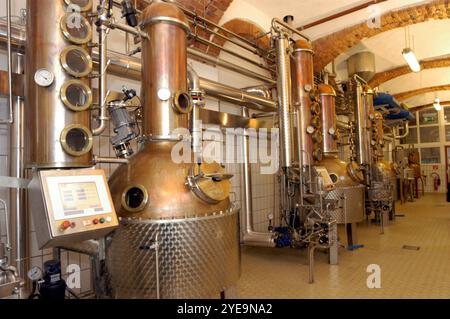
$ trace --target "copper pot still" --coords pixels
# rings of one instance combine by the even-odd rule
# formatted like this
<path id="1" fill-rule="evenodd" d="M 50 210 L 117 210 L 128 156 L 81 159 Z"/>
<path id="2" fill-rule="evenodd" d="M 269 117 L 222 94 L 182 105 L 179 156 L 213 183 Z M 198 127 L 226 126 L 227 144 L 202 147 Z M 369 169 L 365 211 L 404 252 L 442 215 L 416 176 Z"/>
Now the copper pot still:
<path id="1" fill-rule="evenodd" d="M 336 94 L 334 89 L 330 85 L 320 84 L 318 87 L 318 91 L 321 101 L 322 107 L 322 111 L 321 115 L 323 140 L 322 144 L 323 154 L 323 159 L 316 165 L 325 167 L 336 186 L 335 190 L 328 193 L 326 199 L 331 200 L 339 200 L 339 204 L 334 207 L 330 210 L 331 216 L 340 224 L 354 223 L 361 222 L 364 217 L 364 199 L 365 187 L 359 183 L 354 181 L 347 171 L 348 163 L 341 161 L 338 157 L 338 150 L 337 141 L 339 136 L 336 125 L 336 109 L 335 104 Z"/>
<path id="2" fill-rule="evenodd" d="M 179 128 L 187 128 L 191 103 L 187 87 L 187 38 L 189 31 L 188 19 L 175 4 L 157 1 L 148 6 L 141 14 L 143 29 L 149 36 L 148 40 L 143 38 L 142 49 L 143 70 L 142 86 L 144 109 L 143 125 L 146 143 L 140 152 L 130 159 L 129 163 L 119 167 L 110 179 L 110 187 L 116 211 L 121 218 L 121 227 L 113 235 L 107 250 L 107 262 L 113 298 L 219 298 L 222 291 L 235 286 L 240 273 L 238 213 L 230 203 L 229 194 L 231 185 L 229 180 L 213 181 L 208 174 L 223 173 L 223 168 L 216 163 L 202 164 L 201 169 L 206 178 L 199 178 L 198 188 L 214 200 L 208 202 L 198 196 L 188 185 L 188 174 L 199 174 L 199 167 L 190 163 L 176 163 L 172 157 L 173 148 L 180 142 L 172 130 Z"/>

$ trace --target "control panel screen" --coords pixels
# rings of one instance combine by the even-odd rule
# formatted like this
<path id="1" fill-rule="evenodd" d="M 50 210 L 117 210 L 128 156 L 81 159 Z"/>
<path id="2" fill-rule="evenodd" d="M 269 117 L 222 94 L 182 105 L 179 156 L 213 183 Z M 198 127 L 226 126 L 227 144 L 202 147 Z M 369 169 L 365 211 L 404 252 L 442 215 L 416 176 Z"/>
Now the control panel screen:
<path id="1" fill-rule="evenodd" d="M 99 212 L 104 212 L 98 194 L 97 185 L 93 182 L 88 183 L 62 183 L 58 184 L 64 212 L 65 217 L 70 217 L 76 215 L 83 214 L 91 210 L 96 213 Z"/>
<path id="2" fill-rule="evenodd" d="M 75 218 L 92 216 L 102 214 L 108 214 L 112 212 L 112 205 L 109 199 L 106 183 L 101 175 L 87 175 L 85 176 L 58 176 L 48 177 L 45 179 L 49 192 L 50 202 L 52 206 L 53 215 L 53 219 L 57 221 L 69 218 Z"/>

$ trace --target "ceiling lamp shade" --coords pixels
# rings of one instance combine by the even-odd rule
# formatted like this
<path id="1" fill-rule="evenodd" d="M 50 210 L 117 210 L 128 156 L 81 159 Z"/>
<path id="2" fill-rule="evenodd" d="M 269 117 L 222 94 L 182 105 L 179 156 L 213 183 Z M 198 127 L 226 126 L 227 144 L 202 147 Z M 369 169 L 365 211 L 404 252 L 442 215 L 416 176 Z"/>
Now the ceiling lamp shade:
<path id="1" fill-rule="evenodd" d="M 438 98 L 436 98 L 434 103 L 433 105 L 436 111 L 440 111 L 442 110 L 442 106 L 440 102 L 440 99 Z"/>
<path id="2" fill-rule="evenodd" d="M 402 52 L 404 58 L 413 72 L 417 72 L 416 73 L 421 71 L 421 67 L 413 51 L 409 48 L 405 48 Z"/>

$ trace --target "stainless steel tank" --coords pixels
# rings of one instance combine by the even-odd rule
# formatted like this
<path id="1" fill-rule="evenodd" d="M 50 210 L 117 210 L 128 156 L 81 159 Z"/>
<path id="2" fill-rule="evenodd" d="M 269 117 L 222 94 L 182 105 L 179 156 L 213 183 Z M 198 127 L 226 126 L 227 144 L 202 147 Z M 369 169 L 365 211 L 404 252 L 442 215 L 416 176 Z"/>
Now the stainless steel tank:
<path id="1" fill-rule="evenodd" d="M 367 52 L 362 52 L 352 55 L 347 61 L 348 72 L 348 76 L 351 77 L 356 74 L 358 75 L 366 81 L 370 81 L 376 73 L 375 60 L 375 56 L 373 52 L 365 51 Z"/>
<path id="2" fill-rule="evenodd" d="M 229 198 L 231 184 L 228 179 L 214 179 L 207 174 L 219 174 L 222 170 L 218 164 L 204 164 L 200 166 L 189 163 L 175 163 L 172 157 L 173 147 L 180 142 L 180 137 L 173 133 L 173 129 L 187 127 L 191 103 L 187 88 L 187 51 L 188 20 L 176 5 L 163 2 L 155 2 L 144 10 L 141 17 L 144 31 L 149 34 L 149 39 L 144 39 L 142 44 L 144 108 L 144 128 L 146 144 L 127 164 L 120 166 L 110 179 L 110 187 L 116 210 L 121 219 L 121 227 L 112 236 L 107 249 L 107 263 L 113 298 L 218 298 L 221 292 L 235 285 L 239 277 L 240 268 L 238 211 L 234 210 Z"/>
<path id="3" fill-rule="evenodd" d="M 28 0 L 26 62 L 26 97 L 27 105 L 25 113 L 27 133 L 27 164 L 34 167 L 47 168 L 92 167 L 92 134 L 90 128 L 90 114 L 89 110 L 92 104 L 92 93 L 89 76 L 92 70 L 92 60 L 88 44 L 92 38 L 92 27 L 85 15 L 92 9 L 92 0 L 83 1 L 83 6 L 79 5 L 80 1 L 63 0 Z M 73 4 L 78 5 L 82 12 L 75 17 L 68 7 Z"/>
<path id="4" fill-rule="evenodd" d="M 316 165 L 325 167 L 328 171 L 336 187 L 335 190 L 328 193 L 326 199 L 331 201 L 337 201 L 339 205 L 332 206 L 331 215 L 339 224 L 347 224 L 361 222 L 364 217 L 364 204 L 365 186 L 354 181 L 349 175 L 347 171 L 348 163 L 341 161 L 338 157 L 338 148 L 337 141 L 339 137 L 336 125 L 336 117 L 335 102 L 336 94 L 333 88 L 329 85 L 321 84 L 318 88 L 322 106 L 322 126 L 323 140 L 322 147 L 324 151 L 322 160 Z"/>

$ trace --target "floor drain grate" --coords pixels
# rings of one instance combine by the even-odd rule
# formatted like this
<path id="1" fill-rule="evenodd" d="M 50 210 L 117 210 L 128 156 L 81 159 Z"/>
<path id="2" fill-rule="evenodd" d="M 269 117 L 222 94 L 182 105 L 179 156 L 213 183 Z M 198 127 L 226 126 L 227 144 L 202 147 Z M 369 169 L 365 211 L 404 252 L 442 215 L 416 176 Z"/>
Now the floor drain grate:
<path id="1" fill-rule="evenodd" d="M 420 250 L 420 247 L 418 246 L 405 245 L 401 248 L 408 250 L 412 250 L 416 251 Z"/>

